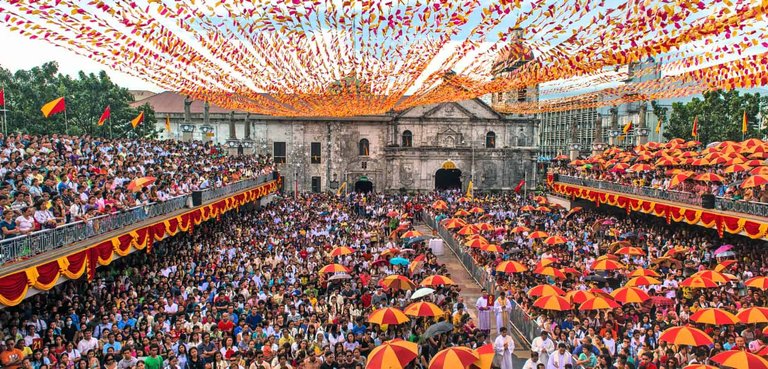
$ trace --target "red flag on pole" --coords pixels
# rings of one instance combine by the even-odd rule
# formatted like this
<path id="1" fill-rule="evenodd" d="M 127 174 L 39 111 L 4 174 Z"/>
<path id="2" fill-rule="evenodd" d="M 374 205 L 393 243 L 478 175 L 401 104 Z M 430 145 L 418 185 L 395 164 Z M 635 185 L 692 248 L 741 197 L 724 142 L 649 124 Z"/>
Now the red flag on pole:
<path id="1" fill-rule="evenodd" d="M 4 88 L 2 89 L 0 89 L 0 106 L 5 106 L 5 99 L 4 92 Z"/>
<path id="2" fill-rule="evenodd" d="M 525 180 L 523 178 L 514 189 L 515 193 L 519 193 L 522 188 L 525 184 Z"/>
<path id="3" fill-rule="evenodd" d="M 110 106 L 107 106 L 104 111 L 99 120 L 97 124 L 98 126 L 102 126 L 110 116 L 111 112 L 110 110 Z"/>

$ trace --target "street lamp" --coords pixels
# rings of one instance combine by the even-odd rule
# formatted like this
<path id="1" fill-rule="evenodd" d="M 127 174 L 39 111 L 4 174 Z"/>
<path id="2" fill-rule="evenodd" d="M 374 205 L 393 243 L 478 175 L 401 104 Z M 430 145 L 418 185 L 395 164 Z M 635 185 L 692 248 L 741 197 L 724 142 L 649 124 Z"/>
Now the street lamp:
<path id="1" fill-rule="evenodd" d="M 606 146 L 605 144 L 601 142 L 602 143 L 596 143 L 592 144 L 592 147 L 593 151 L 598 152 L 605 150 Z"/>
<path id="2" fill-rule="evenodd" d="M 648 136 L 650 131 L 648 128 L 640 128 L 637 130 L 638 136 Z"/>
<path id="3" fill-rule="evenodd" d="M 185 133 L 191 133 L 194 131 L 195 127 L 194 125 L 186 124 L 182 124 L 180 127 L 182 132 Z"/>

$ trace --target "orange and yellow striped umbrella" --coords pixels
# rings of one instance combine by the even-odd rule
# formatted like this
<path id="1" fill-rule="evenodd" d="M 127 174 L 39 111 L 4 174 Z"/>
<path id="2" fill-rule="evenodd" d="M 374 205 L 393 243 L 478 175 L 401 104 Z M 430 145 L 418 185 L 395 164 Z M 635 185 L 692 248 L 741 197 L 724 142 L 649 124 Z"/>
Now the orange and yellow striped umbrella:
<path id="1" fill-rule="evenodd" d="M 638 277 L 642 276 L 651 277 L 660 277 L 660 275 L 658 272 L 648 269 L 642 268 L 638 268 L 628 275 L 628 277 Z"/>
<path id="2" fill-rule="evenodd" d="M 638 276 L 640 277 L 635 277 L 629 280 L 625 285 L 625 286 L 629 286 L 633 287 L 638 286 L 656 285 L 660 285 L 661 281 L 653 277 L 643 276 Z"/>
<path id="3" fill-rule="evenodd" d="M 526 266 L 516 261 L 503 261 L 496 266 L 496 271 L 506 273 L 518 273 L 523 272 L 529 270 Z"/>
<path id="4" fill-rule="evenodd" d="M 730 312 L 716 308 L 705 308 L 697 311 L 690 317 L 690 320 L 698 323 L 716 325 L 732 325 L 739 324 L 740 322 L 739 318 Z"/>
<path id="5" fill-rule="evenodd" d="M 354 251 L 352 248 L 344 246 L 340 246 L 333 249 L 329 254 L 332 257 L 334 257 L 346 255 L 354 253 Z"/>
<path id="6" fill-rule="evenodd" d="M 596 260 L 592 265 L 592 270 L 604 271 L 607 270 L 615 270 L 620 269 L 625 267 L 624 264 L 617 261 L 606 258 L 602 260 Z"/>
<path id="7" fill-rule="evenodd" d="M 404 313 L 409 316 L 430 317 L 443 316 L 444 312 L 441 308 L 434 304 L 429 302 L 417 302 L 409 305 L 404 309 Z"/>
<path id="8" fill-rule="evenodd" d="M 428 369 L 466 369 L 480 358 L 474 350 L 461 346 L 456 347 L 451 347 L 437 352 L 433 358 L 429 361 Z"/>
<path id="9" fill-rule="evenodd" d="M 478 223 L 474 224 L 475 228 L 481 231 L 491 231 L 495 230 L 495 228 L 492 224 L 485 222 L 480 222 L 482 223 Z"/>
<path id="10" fill-rule="evenodd" d="M 495 353 L 494 348 L 492 342 L 479 347 L 473 351 L 478 355 L 478 360 L 473 363 L 470 367 L 472 369 L 491 369 L 492 363 Z"/>
<path id="11" fill-rule="evenodd" d="M 745 172 L 751 170 L 752 168 L 751 166 L 740 163 L 736 164 L 733 164 L 725 168 L 724 173 L 728 173 Z"/>
<path id="12" fill-rule="evenodd" d="M 563 244 L 567 242 L 567 241 L 564 237 L 557 235 L 555 236 L 551 236 L 546 238 L 544 242 L 544 243 L 548 245 L 552 245 Z"/>
<path id="13" fill-rule="evenodd" d="M 596 296 L 590 292 L 582 290 L 573 290 L 568 292 L 565 297 L 569 302 L 581 304 L 590 299 Z"/>
<path id="14" fill-rule="evenodd" d="M 475 206 L 468 211 L 471 213 L 476 214 L 480 214 L 485 213 L 485 210 L 479 207 Z"/>
<path id="15" fill-rule="evenodd" d="M 514 226 L 511 230 L 512 233 L 517 233 L 530 232 L 530 229 L 526 227 L 522 226 L 516 226 L 515 228 Z"/>
<path id="16" fill-rule="evenodd" d="M 730 278 L 724 274 L 716 271 L 710 270 L 703 270 L 693 274 L 692 276 L 697 277 L 701 277 L 709 279 L 716 283 L 726 283 L 730 281 Z"/>
<path id="17" fill-rule="evenodd" d="M 133 180 L 126 186 L 129 191 L 136 192 L 141 191 L 141 189 L 155 182 L 156 178 L 149 176 L 145 177 L 137 178 Z"/>
<path id="18" fill-rule="evenodd" d="M 735 350 L 728 350 L 719 353 L 710 358 L 710 361 L 717 363 L 724 367 L 735 369 L 768 369 L 768 361 L 759 356 L 745 351 Z"/>
<path id="19" fill-rule="evenodd" d="M 714 271 L 721 272 L 722 272 L 727 269 L 731 266 L 737 263 L 737 261 L 735 260 L 726 260 L 720 263 L 719 263 L 715 266 Z"/>
<path id="20" fill-rule="evenodd" d="M 411 290 L 415 288 L 415 283 L 408 278 L 404 276 L 400 275 L 389 275 L 384 278 L 380 281 L 380 285 L 386 288 L 394 290 Z"/>
<path id="21" fill-rule="evenodd" d="M 693 276 L 687 278 L 679 284 L 684 287 L 697 288 L 714 288 L 718 287 L 717 283 L 708 278 L 697 276 Z"/>
<path id="22" fill-rule="evenodd" d="M 768 288 L 768 277 L 762 276 L 759 276 L 748 279 L 745 283 L 746 286 L 760 289 L 764 291 Z"/>
<path id="23" fill-rule="evenodd" d="M 459 218 L 449 218 L 443 221 L 443 226 L 448 229 L 452 229 L 459 228 L 463 227 L 467 225 L 466 221 L 463 220 Z"/>
<path id="24" fill-rule="evenodd" d="M 713 173 L 705 173 L 695 176 L 693 180 L 708 182 L 720 182 L 720 183 L 724 182 L 724 178 L 721 176 L 717 174 Z"/>
<path id="25" fill-rule="evenodd" d="M 448 207 L 446 202 L 443 200 L 437 200 L 432 204 L 432 208 L 436 210 L 447 210 Z"/>
<path id="26" fill-rule="evenodd" d="M 420 286 L 428 287 L 432 287 L 450 285 L 455 285 L 455 282 L 447 276 L 439 275 L 430 275 L 420 282 Z"/>
<path id="27" fill-rule="evenodd" d="M 463 209 L 460 209 L 453 215 L 457 217 L 462 217 L 469 216 L 470 214 L 469 212 Z"/>
<path id="28" fill-rule="evenodd" d="M 533 239 L 544 238 L 548 237 L 548 235 L 546 232 L 540 231 L 535 231 L 531 233 L 528 236 L 529 239 Z"/>
<path id="29" fill-rule="evenodd" d="M 572 308 L 570 302 L 563 297 L 556 295 L 547 295 L 541 297 L 536 300 L 533 305 L 542 309 L 548 310 L 561 311 L 571 310 Z"/>
<path id="30" fill-rule="evenodd" d="M 554 264 L 557 260 L 556 258 L 548 257 L 544 257 L 546 258 L 542 258 L 536 265 L 537 268 L 540 267 L 548 266 Z"/>
<path id="31" fill-rule="evenodd" d="M 333 263 L 335 264 L 331 264 L 327 265 L 320 269 L 320 273 L 326 274 L 327 273 L 349 273 L 350 269 L 340 264 Z"/>
<path id="32" fill-rule="evenodd" d="M 666 330 L 659 336 L 659 341 L 663 340 L 671 344 L 680 345 L 697 346 L 701 346 L 713 344 L 713 339 L 703 331 L 689 326 L 681 326 L 677 327 L 673 327 Z"/>
<path id="33" fill-rule="evenodd" d="M 565 279 L 567 278 L 564 273 L 560 270 L 556 268 L 549 266 L 545 266 L 547 267 L 541 267 L 534 269 L 534 273 L 542 275 L 554 277 L 554 278 Z"/>
<path id="34" fill-rule="evenodd" d="M 414 238 L 423 236 L 423 234 L 417 230 L 410 230 L 401 235 L 401 238 Z"/>
<path id="35" fill-rule="evenodd" d="M 486 244 L 488 245 L 480 246 L 481 250 L 488 252 L 492 252 L 499 253 L 504 252 L 503 248 L 501 246 L 494 244 Z"/>
<path id="36" fill-rule="evenodd" d="M 475 225 L 464 225 L 457 233 L 460 235 L 471 235 L 477 233 L 477 229 L 473 226 Z"/>
<path id="37" fill-rule="evenodd" d="M 646 254 L 641 248 L 635 247 L 622 247 L 615 252 L 615 254 L 624 255 L 646 255 Z"/>
<path id="38" fill-rule="evenodd" d="M 404 312 L 396 308 L 389 307 L 385 307 L 374 311 L 368 316 L 368 322 L 370 323 L 382 325 L 383 324 L 396 325 L 404 323 L 410 320 L 404 313 Z"/>
<path id="39" fill-rule="evenodd" d="M 535 211 L 536 209 L 536 208 L 530 205 L 525 205 L 520 208 L 520 210 L 526 212 Z"/>
<path id="40" fill-rule="evenodd" d="M 544 206 L 540 206 L 535 208 L 536 211 L 546 212 L 550 212 L 552 210 L 549 208 Z"/>
<path id="41" fill-rule="evenodd" d="M 630 303 L 641 303 L 651 298 L 646 292 L 636 287 L 621 287 L 611 292 L 611 296 L 616 300 L 625 304 Z"/>
<path id="42" fill-rule="evenodd" d="M 392 340 L 383 342 L 382 344 L 372 349 L 368 356 L 366 363 L 366 369 L 402 369 L 415 359 L 418 355 L 418 344 L 414 342 L 410 342 L 397 338 Z"/>
<path id="43" fill-rule="evenodd" d="M 541 284 L 543 285 L 538 285 L 532 288 L 528 291 L 528 295 L 532 297 L 540 296 L 557 295 L 561 295 L 559 296 L 565 295 L 565 292 L 561 289 L 555 286 L 546 284 Z"/>
<path id="44" fill-rule="evenodd" d="M 484 246 L 488 245 L 488 241 L 483 238 L 474 238 L 465 242 L 465 246 L 467 246 L 473 248 L 480 248 Z"/>
<path id="45" fill-rule="evenodd" d="M 739 319 L 742 322 L 746 324 L 761 323 L 768 323 L 768 308 L 764 307 L 750 307 L 752 308 L 747 308 L 740 311 L 736 314 Z"/>
<path id="46" fill-rule="evenodd" d="M 586 301 L 579 306 L 579 310 L 602 310 L 619 308 L 621 306 L 610 298 L 608 298 L 601 296 L 597 296 Z"/>
<path id="47" fill-rule="evenodd" d="M 758 187 L 768 183 L 768 175 L 753 175 L 744 180 L 740 186 L 740 187 L 745 188 Z"/>

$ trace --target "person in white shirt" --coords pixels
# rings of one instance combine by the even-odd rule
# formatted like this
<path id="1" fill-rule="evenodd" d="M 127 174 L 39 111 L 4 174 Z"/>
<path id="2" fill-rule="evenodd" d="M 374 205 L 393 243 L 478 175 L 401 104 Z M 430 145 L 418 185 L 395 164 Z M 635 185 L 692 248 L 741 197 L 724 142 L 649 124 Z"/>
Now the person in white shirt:
<path id="1" fill-rule="evenodd" d="M 507 328 L 503 326 L 500 330 L 500 335 L 495 338 L 494 345 L 494 349 L 496 354 L 500 356 L 500 369 L 513 369 L 512 355 L 514 351 L 515 347 L 515 343 L 511 336 L 507 335 Z"/>
<path id="2" fill-rule="evenodd" d="M 33 215 L 35 211 L 33 207 L 25 207 L 21 209 L 22 215 L 16 218 L 16 225 L 20 232 L 25 234 L 34 231 L 35 221 Z"/>
<path id="3" fill-rule="evenodd" d="M 526 361 L 522 368 L 523 369 L 537 369 L 538 364 L 546 364 L 539 361 L 539 353 L 534 351 L 535 352 L 531 352 L 531 357 L 528 359 Z"/>
<path id="4" fill-rule="evenodd" d="M 553 341 L 548 337 L 548 331 L 542 329 L 541 335 L 533 339 L 531 343 L 531 350 L 534 351 L 539 352 L 540 362 L 548 362 L 550 354 L 555 351 L 555 345 Z"/>
<path id="5" fill-rule="evenodd" d="M 563 342 L 558 345 L 558 350 L 552 355 L 548 358 L 546 369 L 565 369 L 566 364 L 574 365 L 574 361 L 571 354 L 566 350 L 566 346 Z"/>
<path id="6" fill-rule="evenodd" d="M 78 343 L 77 348 L 81 355 L 86 354 L 89 350 L 98 350 L 98 339 L 92 336 L 92 332 L 85 328 L 83 339 Z"/>

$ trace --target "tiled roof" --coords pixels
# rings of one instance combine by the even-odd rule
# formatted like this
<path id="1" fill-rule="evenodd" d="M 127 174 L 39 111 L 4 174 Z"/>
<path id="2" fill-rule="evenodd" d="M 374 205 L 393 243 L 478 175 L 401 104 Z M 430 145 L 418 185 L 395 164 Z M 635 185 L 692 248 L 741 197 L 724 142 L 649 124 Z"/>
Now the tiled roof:
<path id="1" fill-rule="evenodd" d="M 156 113 L 183 113 L 185 96 L 171 91 L 166 91 L 144 99 L 132 103 L 131 106 L 137 107 L 147 103 L 153 108 Z M 191 114 L 199 114 L 203 113 L 204 107 L 204 102 L 202 101 L 194 100 L 190 107 Z M 211 103 L 209 111 L 211 113 L 228 113 L 232 110 L 224 109 Z M 244 113 L 240 111 L 235 112 Z"/>

